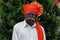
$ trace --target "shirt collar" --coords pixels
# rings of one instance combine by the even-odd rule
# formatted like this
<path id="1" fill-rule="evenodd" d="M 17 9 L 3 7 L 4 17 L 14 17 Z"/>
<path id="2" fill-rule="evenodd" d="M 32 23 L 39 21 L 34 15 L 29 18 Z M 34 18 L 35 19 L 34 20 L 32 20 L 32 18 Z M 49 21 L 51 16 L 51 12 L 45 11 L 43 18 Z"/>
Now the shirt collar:
<path id="1" fill-rule="evenodd" d="M 24 21 L 24 26 L 26 27 L 27 26 L 31 26 L 27 24 L 25 20 Z M 36 27 L 36 23 L 35 22 L 32 26 L 32 28 L 35 28 Z"/>

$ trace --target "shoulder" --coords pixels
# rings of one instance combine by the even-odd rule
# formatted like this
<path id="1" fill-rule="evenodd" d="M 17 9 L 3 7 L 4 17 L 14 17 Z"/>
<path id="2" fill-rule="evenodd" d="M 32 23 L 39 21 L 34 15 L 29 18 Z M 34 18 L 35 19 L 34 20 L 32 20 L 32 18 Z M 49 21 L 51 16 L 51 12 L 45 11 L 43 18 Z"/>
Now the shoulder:
<path id="1" fill-rule="evenodd" d="M 20 22 L 19 22 L 15 24 L 13 28 L 16 29 L 20 29 L 24 27 L 25 23 L 24 21 Z"/>
<path id="2" fill-rule="evenodd" d="M 44 27 L 40 25 L 40 26 L 44 32 Z"/>

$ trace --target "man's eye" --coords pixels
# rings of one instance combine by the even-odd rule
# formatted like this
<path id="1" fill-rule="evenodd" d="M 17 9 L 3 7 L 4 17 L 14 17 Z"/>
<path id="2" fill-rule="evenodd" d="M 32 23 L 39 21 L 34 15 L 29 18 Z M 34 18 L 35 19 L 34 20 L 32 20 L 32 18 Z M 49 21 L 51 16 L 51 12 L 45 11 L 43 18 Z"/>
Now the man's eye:
<path id="1" fill-rule="evenodd" d="M 30 15 L 29 13 L 28 15 Z"/>

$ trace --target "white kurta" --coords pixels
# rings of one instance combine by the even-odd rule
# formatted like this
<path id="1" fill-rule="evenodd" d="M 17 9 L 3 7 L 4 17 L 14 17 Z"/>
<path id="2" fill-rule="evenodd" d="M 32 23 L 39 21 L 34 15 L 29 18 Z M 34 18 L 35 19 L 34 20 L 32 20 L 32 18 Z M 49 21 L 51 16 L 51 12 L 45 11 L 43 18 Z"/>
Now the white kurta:
<path id="1" fill-rule="evenodd" d="M 36 25 L 35 23 L 32 27 L 28 25 L 25 21 L 25 20 L 22 22 L 18 23 L 14 26 L 13 31 L 12 40 L 38 40 L 38 37 L 36 29 Z M 43 27 L 41 27 L 43 31 L 44 35 L 44 40 L 46 40 L 45 35 L 45 33 Z"/>

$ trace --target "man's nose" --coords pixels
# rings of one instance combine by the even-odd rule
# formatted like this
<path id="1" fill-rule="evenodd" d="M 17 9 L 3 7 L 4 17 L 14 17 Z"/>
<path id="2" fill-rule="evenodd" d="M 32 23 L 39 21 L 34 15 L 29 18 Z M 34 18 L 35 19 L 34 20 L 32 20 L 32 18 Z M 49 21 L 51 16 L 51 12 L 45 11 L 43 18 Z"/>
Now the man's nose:
<path id="1" fill-rule="evenodd" d="M 32 18 L 33 16 L 34 15 L 30 15 L 28 16 Z"/>
<path id="2" fill-rule="evenodd" d="M 31 17 L 32 17 L 32 15 L 28 15 Z"/>

